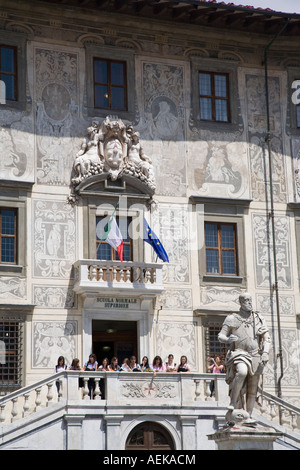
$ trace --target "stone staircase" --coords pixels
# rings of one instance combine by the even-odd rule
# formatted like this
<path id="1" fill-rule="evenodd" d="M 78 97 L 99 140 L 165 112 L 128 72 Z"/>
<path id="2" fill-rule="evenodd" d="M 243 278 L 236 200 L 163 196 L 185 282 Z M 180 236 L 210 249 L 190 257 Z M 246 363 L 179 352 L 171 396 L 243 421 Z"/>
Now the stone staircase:
<path id="1" fill-rule="evenodd" d="M 161 424 L 171 433 L 175 450 L 194 450 L 215 449 L 215 444 L 208 439 L 208 435 L 224 427 L 228 401 L 228 387 L 222 374 L 181 373 L 181 374 L 160 373 L 155 376 L 151 373 L 80 372 L 64 371 L 6 395 L 0 399 L 0 449 L 59 450 L 77 449 L 88 450 L 124 450 L 129 433 L 136 425 L 144 421 L 151 421 Z M 259 392 L 255 417 L 260 425 L 272 427 L 283 436 L 275 442 L 274 449 L 300 449 L 300 409 L 265 392 Z M 89 397 L 88 380 L 94 378 L 95 387 L 93 399 Z M 210 397 L 210 383 L 212 379 L 216 382 L 214 396 Z M 78 388 L 80 378 L 83 386 Z M 60 384 L 58 394 L 56 383 Z"/>

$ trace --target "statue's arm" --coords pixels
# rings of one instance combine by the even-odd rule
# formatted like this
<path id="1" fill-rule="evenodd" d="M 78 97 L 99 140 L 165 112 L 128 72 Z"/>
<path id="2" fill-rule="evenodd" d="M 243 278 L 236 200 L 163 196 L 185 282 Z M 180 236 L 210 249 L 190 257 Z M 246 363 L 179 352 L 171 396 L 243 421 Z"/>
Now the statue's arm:
<path id="1" fill-rule="evenodd" d="M 269 361 L 269 354 L 271 343 L 271 339 L 270 335 L 268 331 L 267 331 L 262 335 L 263 351 L 261 357 L 261 361 L 264 365 L 265 364 Z"/>
<path id="2" fill-rule="evenodd" d="M 226 319 L 225 320 L 221 330 L 218 335 L 218 340 L 223 343 L 230 343 L 234 342 L 238 340 L 238 337 L 235 335 L 230 332 L 232 332 L 232 328 L 230 320 Z"/>

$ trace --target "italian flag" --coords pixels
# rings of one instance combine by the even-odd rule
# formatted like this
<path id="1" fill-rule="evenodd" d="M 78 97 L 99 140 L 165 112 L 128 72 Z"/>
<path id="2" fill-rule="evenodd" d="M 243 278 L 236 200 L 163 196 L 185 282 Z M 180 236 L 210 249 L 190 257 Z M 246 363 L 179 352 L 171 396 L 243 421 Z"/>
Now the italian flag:
<path id="1" fill-rule="evenodd" d="M 104 230 L 104 234 L 102 238 L 103 241 L 105 241 L 115 249 L 118 253 L 119 258 L 122 263 L 123 261 L 123 240 L 122 235 L 116 221 L 116 219 L 114 215 L 112 215 L 107 225 Z"/>

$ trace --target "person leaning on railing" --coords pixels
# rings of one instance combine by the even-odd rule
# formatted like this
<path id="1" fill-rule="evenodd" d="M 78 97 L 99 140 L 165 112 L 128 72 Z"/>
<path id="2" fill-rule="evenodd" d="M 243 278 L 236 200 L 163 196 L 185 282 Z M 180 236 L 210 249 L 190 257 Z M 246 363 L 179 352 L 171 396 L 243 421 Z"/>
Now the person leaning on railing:
<path id="1" fill-rule="evenodd" d="M 98 369 L 98 364 L 97 359 L 95 354 L 90 354 L 89 359 L 85 364 L 83 370 L 86 371 L 97 371 Z M 89 395 L 91 399 L 92 397 L 92 393 L 94 393 L 95 387 L 95 382 L 93 378 L 89 378 L 88 383 Z"/>
<path id="2" fill-rule="evenodd" d="M 187 358 L 184 354 L 183 356 L 181 356 L 179 365 L 176 367 L 176 371 L 179 372 L 191 372 L 191 368 L 187 362 Z"/>
<path id="3" fill-rule="evenodd" d="M 108 367 L 108 371 L 114 371 L 112 372 L 119 371 L 120 371 L 120 366 L 118 364 L 118 359 L 116 356 L 112 357 L 111 362 L 111 363 Z"/>

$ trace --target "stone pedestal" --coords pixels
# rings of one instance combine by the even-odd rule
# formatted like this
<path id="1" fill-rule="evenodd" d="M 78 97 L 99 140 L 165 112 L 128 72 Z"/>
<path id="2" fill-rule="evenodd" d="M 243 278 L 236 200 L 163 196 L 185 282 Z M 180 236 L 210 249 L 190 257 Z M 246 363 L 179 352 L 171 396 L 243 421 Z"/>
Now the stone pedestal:
<path id="1" fill-rule="evenodd" d="M 211 435 L 208 435 L 208 439 L 215 441 L 219 450 L 273 450 L 274 441 L 282 436 L 282 433 L 276 431 L 272 428 L 260 426 L 251 427 L 234 425 L 234 426 L 225 428 Z"/>

